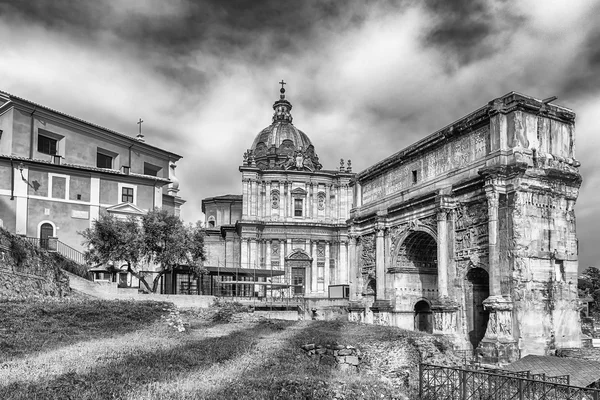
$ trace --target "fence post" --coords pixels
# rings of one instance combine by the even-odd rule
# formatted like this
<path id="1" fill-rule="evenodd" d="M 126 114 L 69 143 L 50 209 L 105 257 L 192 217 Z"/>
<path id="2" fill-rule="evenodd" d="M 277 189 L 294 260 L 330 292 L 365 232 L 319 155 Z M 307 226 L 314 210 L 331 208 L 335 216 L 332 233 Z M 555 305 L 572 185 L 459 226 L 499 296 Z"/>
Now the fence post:
<path id="1" fill-rule="evenodd" d="M 460 370 L 461 390 L 461 399 L 463 400 L 467 399 L 467 375 L 465 369 L 461 368 Z"/>
<path id="2" fill-rule="evenodd" d="M 423 398 L 423 381 L 424 377 L 423 374 L 423 363 L 420 363 L 419 366 L 419 398 Z"/>
<path id="3" fill-rule="evenodd" d="M 518 377 L 518 386 L 519 396 L 519 400 L 524 400 L 524 393 L 523 386 L 524 380 L 522 377 Z"/>

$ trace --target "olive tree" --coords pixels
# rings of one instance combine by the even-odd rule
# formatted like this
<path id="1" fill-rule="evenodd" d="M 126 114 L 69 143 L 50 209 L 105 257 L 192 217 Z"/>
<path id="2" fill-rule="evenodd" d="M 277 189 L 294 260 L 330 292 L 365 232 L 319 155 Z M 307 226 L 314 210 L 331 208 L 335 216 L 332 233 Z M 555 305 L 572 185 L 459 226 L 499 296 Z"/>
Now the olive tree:
<path id="1" fill-rule="evenodd" d="M 181 265 L 187 266 L 196 274 L 204 273 L 202 263 L 205 259 L 204 244 L 204 232 L 199 223 L 193 224 L 184 224 L 179 217 L 172 214 L 165 210 L 157 208 L 140 217 L 130 216 L 125 219 L 119 218 L 108 213 L 101 214 L 99 218 L 93 222 L 92 227 L 81 232 L 87 249 L 84 254 L 87 262 L 93 265 L 103 265 L 113 262 L 122 263 L 132 275 L 136 277 L 147 290 L 153 293 L 157 291 L 160 278 L 166 273 Z M 152 264 L 157 267 L 153 272 L 154 277 L 150 283 L 146 278 L 148 274 L 142 269 Z"/>

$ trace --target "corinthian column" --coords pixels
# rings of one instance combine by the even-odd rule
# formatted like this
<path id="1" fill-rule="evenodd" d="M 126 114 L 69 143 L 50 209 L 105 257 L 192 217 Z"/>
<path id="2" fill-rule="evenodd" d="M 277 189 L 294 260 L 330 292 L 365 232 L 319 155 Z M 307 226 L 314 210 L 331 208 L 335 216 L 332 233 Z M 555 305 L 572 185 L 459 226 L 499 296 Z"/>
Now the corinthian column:
<path id="1" fill-rule="evenodd" d="M 376 296 L 377 300 L 384 300 L 385 298 L 385 250 L 384 231 L 384 227 L 383 223 L 378 222 L 375 227 L 376 233 L 376 292 Z"/>
<path id="2" fill-rule="evenodd" d="M 448 212 L 446 209 L 438 210 L 437 217 L 438 245 L 437 248 L 438 272 L 438 293 L 440 298 L 444 298 L 448 297 L 448 233 L 447 216 Z"/>
<path id="3" fill-rule="evenodd" d="M 498 229 L 498 220 L 499 194 L 495 187 L 490 185 L 485 188 L 488 205 L 488 225 L 489 235 L 488 239 L 489 247 L 489 284 L 490 296 L 501 296 L 500 275 L 499 270 L 500 264 L 498 244 L 498 238 L 499 234 Z"/>
<path id="4" fill-rule="evenodd" d="M 358 270 L 356 252 L 357 236 L 353 232 L 348 234 L 349 243 L 348 258 L 349 260 L 348 265 L 350 281 L 350 300 L 357 300 L 359 296 L 358 280 Z"/>

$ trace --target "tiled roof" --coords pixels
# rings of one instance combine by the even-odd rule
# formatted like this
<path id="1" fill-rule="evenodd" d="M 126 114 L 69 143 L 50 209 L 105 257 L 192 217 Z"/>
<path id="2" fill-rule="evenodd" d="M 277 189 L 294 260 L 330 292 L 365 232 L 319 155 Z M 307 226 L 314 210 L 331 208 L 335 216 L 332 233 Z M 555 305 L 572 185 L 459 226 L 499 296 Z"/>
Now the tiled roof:
<path id="1" fill-rule="evenodd" d="M 92 171 L 116 175 L 125 176 L 130 176 L 142 178 L 159 181 L 167 184 L 172 182 L 169 179 L 148 175 L 133 173 L 125 174 L 118 170 L 111 169 L 107 168 L 100 168 L 92 166 L 66 163 L 56 164 L 49 161 L 37 159 L 33 159 L 26 157 L 21 156 L 0 154 L 0 158 L 6 158 L 15 160 L 31 162 L 40 164 L 44 164 L 56 166 L 61 166 Z"/>
<path id="2" fill-rule="evenodd" d="M 71 119 L 79 122 L 118 136 L 125 138 L 129 140 L 140 144 L 140 145 L 149 147 L 160 151 L 166 153 L 168 153 L 179 158 L 183 158 L 179 155 L 165 150 L 155 146 L 153 146 L 143 142 L 140 142 L 135 138 L 107 128 L 100 125 L 89 122 L 65 113 L 56 110 L 31 101 L 9 93 L 4 91 L 0 90 L 0 94 L 3 94 L 10 97 L 12 99 L 23 101 L 28 103 L 40 109 L 44 109 L 51 112 Z"/>
<path id="3" fill-rule="evenodd" d="M 600 380 L 600 362 L 572 358 L 562 357 L 529 355 L 503 368 L 510 371 L 530 371 L 536 374 L 544 373 L 548 376 L 570 375 L 570 385 L 582 387 L 586 387 L 591 384 Z"/>

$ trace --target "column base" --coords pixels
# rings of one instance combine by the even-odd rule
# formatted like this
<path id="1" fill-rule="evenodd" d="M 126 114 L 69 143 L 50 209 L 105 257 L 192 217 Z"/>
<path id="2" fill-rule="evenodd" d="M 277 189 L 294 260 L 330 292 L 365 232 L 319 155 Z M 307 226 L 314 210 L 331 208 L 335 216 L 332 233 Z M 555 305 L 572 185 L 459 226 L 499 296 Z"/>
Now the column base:
<path id="1" fill-rule="evenodd" d="M 489 340 L 484 338 L 480 343 L 476 351 L 479 357 L 479 361 L 485 364 L 505 365 L 517 361 L 520 357 L 520 353 L 516 341 L 503 341 L 495 340 L 497 341 Z"/>
<path id="2" fill-rule="evenodd" d="M 458 323 L 457 324 L 459 304 L 448 298 L 443 298 L 432 304 L 431 309 L 433 313 L 433 334 L 453 335 L 457 335 Z"/>

